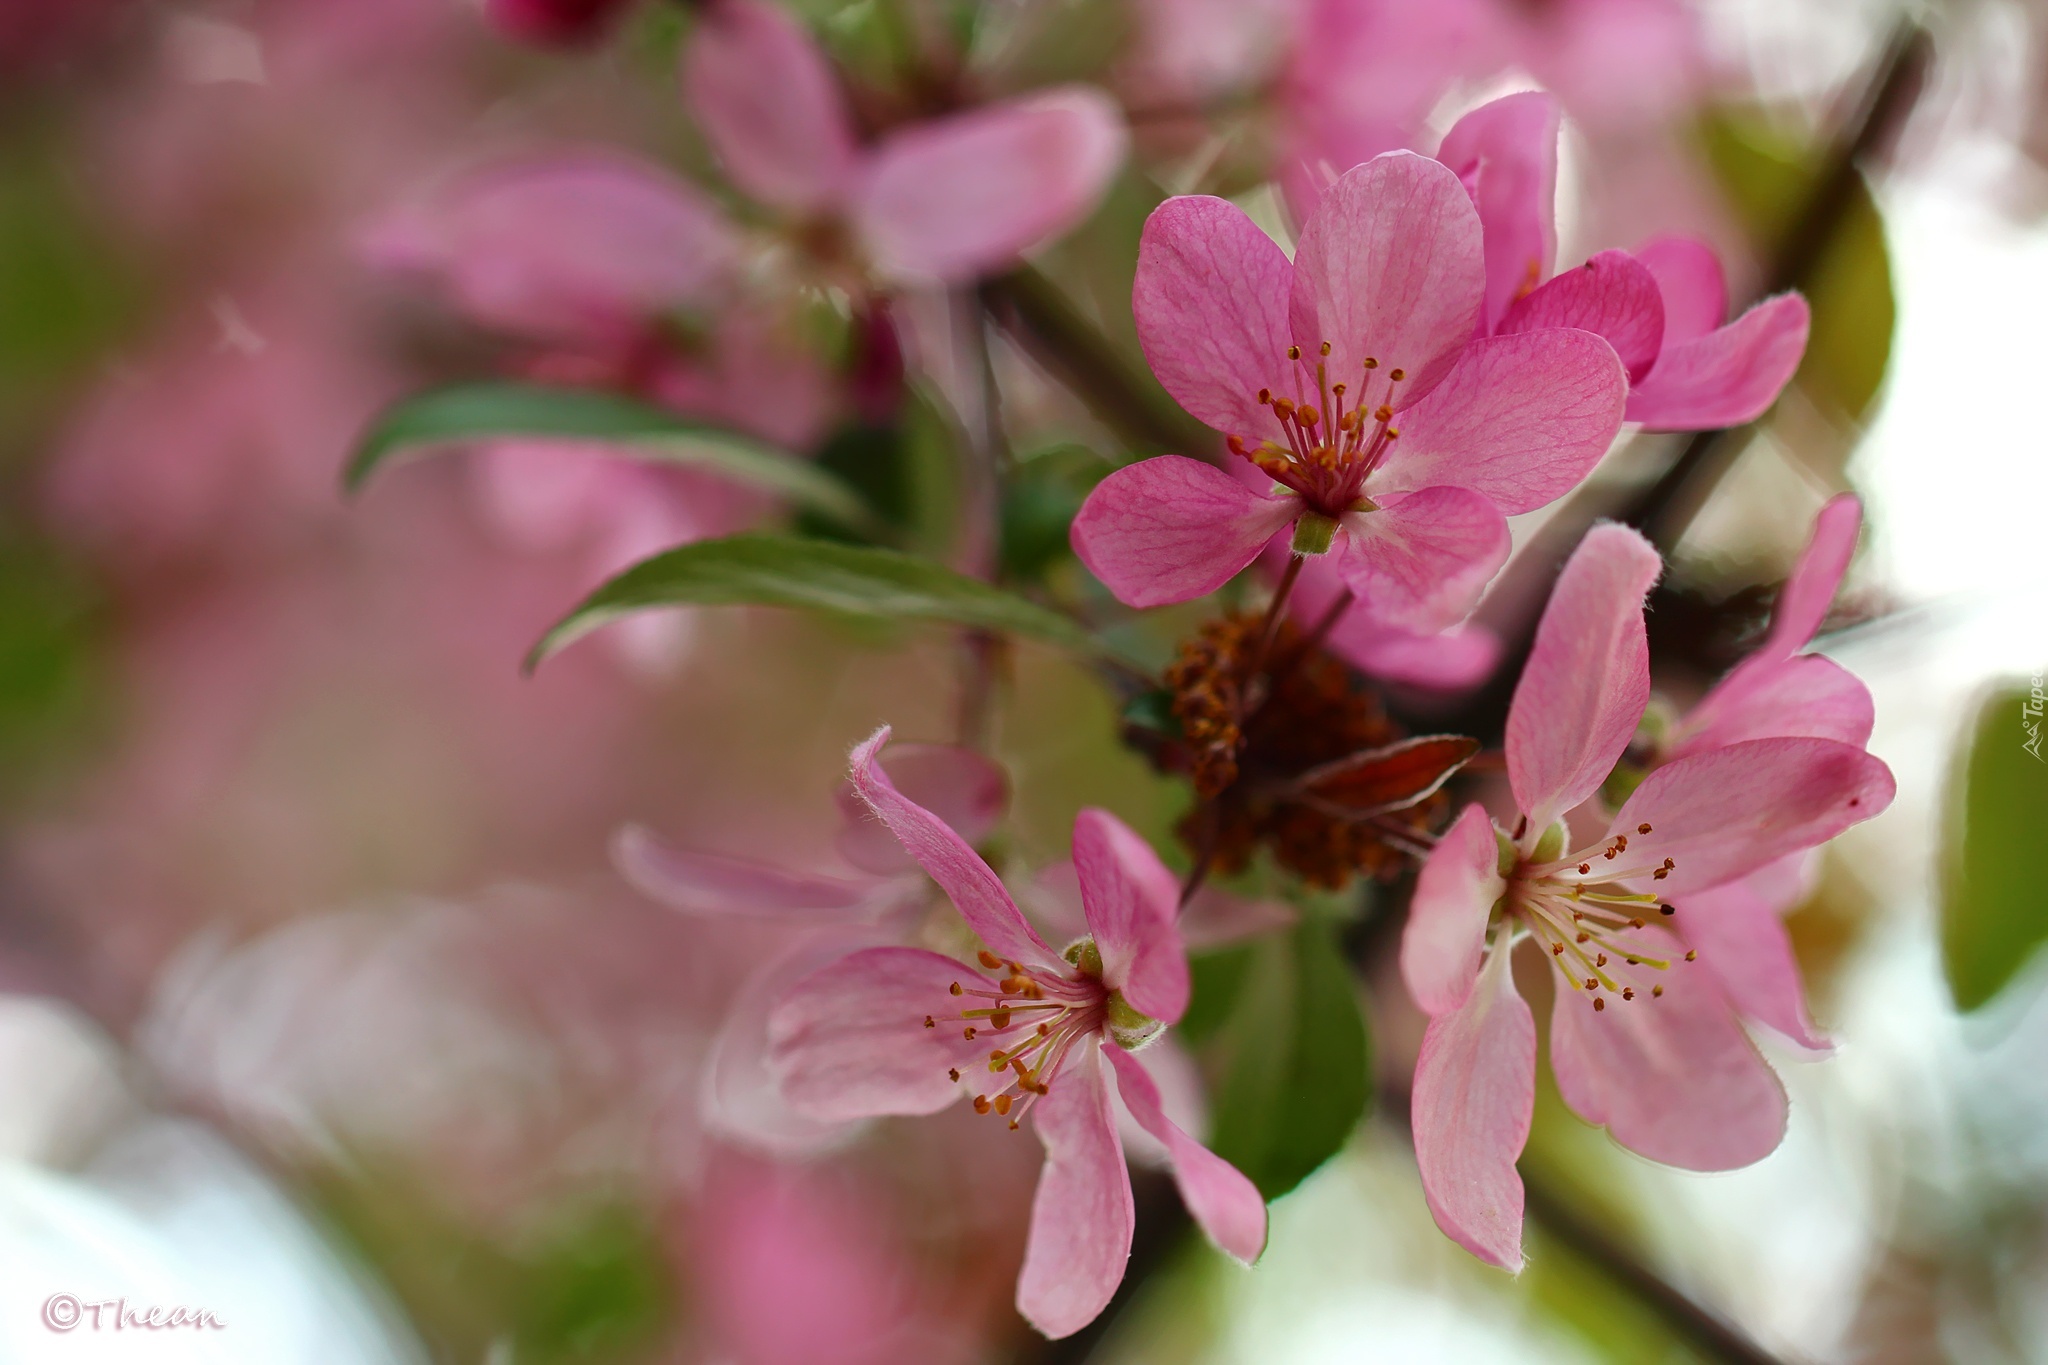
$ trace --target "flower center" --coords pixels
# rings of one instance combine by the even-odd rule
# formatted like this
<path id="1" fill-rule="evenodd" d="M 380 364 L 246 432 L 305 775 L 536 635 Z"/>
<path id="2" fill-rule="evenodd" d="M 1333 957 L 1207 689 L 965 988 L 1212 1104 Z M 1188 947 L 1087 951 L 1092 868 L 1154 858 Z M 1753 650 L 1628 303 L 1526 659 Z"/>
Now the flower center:
<path id="1" fill-rule="evenodd" d="M 1046 969 L 1029 969 L 983 950 L 977 957 L 983 968 L 1006 973 L 999 977 L 974 974 L 951 984 L 950 993 L 962 1001 L 962 1008 L 947 1023 L 957 1020 L 967 1041 L 987 1036 L 997 1043 L 990 1051 L 985 1067 L 992 1078 L 1001 1077 L 1000 1087 L 974 1096 L 976 1113 L 1005 1115 L 1015 1130 L 1031 1104 L 1047 1090 L 1074 1044 L 1109 1026 L 1112 1007 L 1122 1001 L 1100 981 L 1100 958 L 1091 940 L 1083 939 L 1067 955 L 1076 968 L 1071 975 Z M 926 1016 L 925 1028 L 940 1027 L 939 1018 Z M 954 1082 L 962 1079 L 962 1072 L 955 1067 L 947 1073 Z"/>
<path id="2" fill-rule="evenodd" d="M 1311 511 L 1332 520 L 1352 511 L 1375 509 L 1362 490 L 1366 478 L 1381 463 L 1400 430 L 1392 426 L 1394 387 L 1408 376 L 1399 366 L 1383 370 L 1375 357 L 1365 357 L 1357 383 L 1330 376 L 1327 365 L 1332 346 L 1323 341 L 1311 366 L 1297 345 L 1287 348 L 1297 376 L 1296 396 L 1291 399 L 1261 388 L 1256 400 L 1276 415 L 1287 445 L 1263 438 L 1254 444 L 1232 434 L 1227 446 L 1304 499 Z"/>
<path id="3" fill-rule="evenodd" d="M 1605 842 L 1550 861 L 1522 861 L 1510 878 L 1504 910 L 1548 947 L 1553 965 L 1570 988 L 1590 994 L 1594 1011 L 1604 1011 L 1609 995 L 1627 1002 L 1662 997 L 1665 987 L 1659 976 L 1673 968 L 1679 946 L 1666 932 L 1648 928 L 1653 920 L 1673 915 L 1676 909 L 1652 892 L 1632 891 L 1626 882 L 1647 875 L 1654 881 L 1666 878 L 1676 865 L 1670 857 L 1660 860 L 1629 852 L 1629 834 L 1611 835 Z M 1697 950 L 1684 949 L 1682 962 L 1696 961 Z M 1550 852 L 1547 836 L 1533 857 Z M 1653 833 L 1645 823 L 1635 830 L 1639 837 Z"/>

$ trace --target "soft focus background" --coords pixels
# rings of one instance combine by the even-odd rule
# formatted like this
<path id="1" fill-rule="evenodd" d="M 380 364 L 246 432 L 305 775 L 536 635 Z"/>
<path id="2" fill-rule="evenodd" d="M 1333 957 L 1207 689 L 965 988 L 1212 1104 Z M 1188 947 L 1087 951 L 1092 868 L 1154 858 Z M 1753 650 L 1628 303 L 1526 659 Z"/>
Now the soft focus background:
<path id="1" fill-rule="evenodd" d="M 540 42 L 466 0 L 0 0 L 0 1361 L 711 1362 L 758 1365 L 998 1362 L 1678 1361 L 1717 1358 L 1591 1250 L 1534 1232 L 1519 1280 L 1482 1268 L 1433 1230 L 1399 1126 L 1369 1113 L 1340 1155 L 1275 1206 L 1272 1248 L 1251 1272 L 1180 1236 L 1140 1244 L 1133 1293 L 1098 1337 L 1050 1352 L 1009 1308 L 1037 1144 L 958 1114 L 821 1137 L 752 1123 L 717 1046 L 742 984 L 791 945 L 786 929 L 690 921 L 638 895 L 610 866 L 613 831 L 633 821 L 682 843 L 829 867 L 844 752 L 883 720 L 911 739 L 951 734 L 950 639 L 760 610 L 705 610 L 604 631 L 522 678 L 524 650 L 603 575 L 653 548 L 758 520 L 749 493 L 613 467 L 591 452 L 495 450 L 398 470 L 345 500 L 338 472 L 367 421 L 400 394 L 508 364 L 494 339 L 383 258 L 394 213 L 493 157 L 595 143 L 633 149 L 716 184 L 674 74 L 693 12 L 664 0 L 626 7 L 581 46 Z M 1992 0 L 1469 0 L 801 0 L 800 13 L 876 91 L 893 88 L 884 36 L 906 26 L 961 49 L 996 90 L 1084 79 L 1119 99 L 1134 150 L 1098 212 L 1035 262 L 1123 345 L 1135 224 L 1162 192 L 1227 192 L 1281 229 L 1272 150 L 1342 113 L 1385 146 L 1422 146 L 1487 96 L 1541 82 L 1566 108 L 1560 261 L 1679 228 L 1719 243 L 1740 299 L 1780 274 L 1816 188 L 1852 165 L 1800 278 L 1817 311 L 1807 368 L 1767 422 L 1715 448 L 1728 470 L 1677 548 L 1674 603 L 1763 602 L 1829 493 L 1859 490 L 1870 527 L 1824 650 L 1869 682 L 1898 803 L 1837 842 L 1791 928 L 1833 1059 L 1775 1058 L 1795 1098 L 1789 1140 L 1750 1170 L 1695 1177 L 1633 1159 L 1541 1094 L 1529 1163 L 1615 1246 L 1785 1360 L 2048 1362 L 2048 960 L 2048 810 L 2022 707 L 2048 665 L 2048 6 Z M 1163 842 L 1186 797 L 1116 743 L 1114 702 L 1073 665 L 1025 647 L 993 728 L 1014 785 L 1013 852 L 1027 866 L 1061 857 L 1075 809 L 1106 804 Z M 705 389 L 779 442 L 809 452 L 860 421 L 861 339 L 833 317 L 710 342 Z M 1012 444 L 1048 473 L 1130 453 L 1020 348 L 996 350 Z M 54 1292 L 211 1308 L 229 1329 L 175 1340 L 51 1334 L 38 1314 Z M 1421 1025 L 1392 979 L 1364 984 L 1381 1082 L 1404 1085 Z M 1633 437 L 1597 476 L 1616 487 L 1653 478 L 1684 438 Z M 946 328 L 945 296 L 909 288 L 894 303 L 912 347 Z M 756 392 L 717 364 L 750 345 L 802 352 Z M 975 383 L 923 358 L 971 426 Z M 1702 677 L 1732 659 L 1728 640 L 1698 640 Z M 1375 892 L 1335 912 L 1369 921 Z"/>

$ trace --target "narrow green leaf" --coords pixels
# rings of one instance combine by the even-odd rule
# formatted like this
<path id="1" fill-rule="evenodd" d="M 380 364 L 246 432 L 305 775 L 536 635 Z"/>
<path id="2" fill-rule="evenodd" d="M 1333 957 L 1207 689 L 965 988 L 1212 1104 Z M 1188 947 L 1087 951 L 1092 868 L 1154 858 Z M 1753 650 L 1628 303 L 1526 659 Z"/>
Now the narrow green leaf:
<path id="1" fill-rule="evenodd" d="M 1195 960 L 1195 995 L 1181 1032 L 1200 1048 L 1213 1083 L 1214 1119 L 1210 1146 L 1245 1173 L 1269 1201 L 1289 1192 L 1343 1146 L 1364 1110 L 1369 1093 L 1368 1040 L 1354 984 L 1329 924 L 1307 918 L 1290 933 L 1272 936 L 1244 948 Z"/>
<path id="2" fill-rule="evenodd" d="M 630 398 L 599 392 L 504 382 L 482 382 L 428 391 L 400 401 L 375 418 L 343 471 L 346 490 L 356 492 L 376 469 L 457 443 L 508 437 L 556 437 L 617 446 L 623 455 L 702 468 L 764 489 L 871 536 L 884 530 L 860 496 L 842 480 L 808 462 L 720 426 L 684 418 Z"/>
<path id="3" fill-rule="evenodd" d="M 688 605 L 767 605 L 809 609 L 862 618 L 943 623 L 1034 639 L 1082 654 L 1100 655 L 1103 648 L 1070 618 L 927 560 L 894 551 L 784 535 L 750 534 L 688 544 L 644 561 L 607 582 L 546 634 L 528 657 L 528 669 L 592 629 L 637 610 Z"/>
<path id="4" fill-rule="evenodd" d="M 1943 877 L 1942 932 L 1945 971 L 1957 1006 L 1972 1011 L 1992 1000 L 2048 938 L 2048 770 L 2048 726 L 2044 726 L 2044 691 L 2039 676 L 2000 687 L 1983 701 L 1955 759 L 1948 790 Z"/>

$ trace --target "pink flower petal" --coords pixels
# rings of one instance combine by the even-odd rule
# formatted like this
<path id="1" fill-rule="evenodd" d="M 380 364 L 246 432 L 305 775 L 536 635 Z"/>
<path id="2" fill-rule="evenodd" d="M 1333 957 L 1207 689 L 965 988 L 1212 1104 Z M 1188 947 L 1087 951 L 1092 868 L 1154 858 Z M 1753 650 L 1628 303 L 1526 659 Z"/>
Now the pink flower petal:
<path id="1" fill-rule="evenodd" d="M 1206 1148 L 1166 1117 L 1157 1085 L 1139 1060 L 1116 1046 L 1105 1044 L 1102 1050 L 1116 1076 L 1121 1099 L 1142 1128 L 1167 1147 L 1177 1187 L 1190 1213 L 1219 1249 L 1247 1264 L 1258 1260 L 1267 1239 L 1267 1209 L 1263 1198 L 1251 1181 L 1229 1163 Z"/>
<path id="2" fill-rule="evenodd" d="M 671 846 L 643 827 L 629 824 L 615 833 L 611 847 L 613 865 L 629 884 L 659 903 L 689 915 L 810 921 L 842 919 L 867 906 L 880 888 L 875 881 L 804 873 L 748 859 L 696 852 Z"/>
<path id="3" fill-rule="evenodd" d="M 1699 954 L 1698 963 L 1713 971 L 1728 1002 L 1740 1013 L 1771 1028 L 1801 1048 L 1817 1053 L 1832 1050 L 1829 1041 L 1816 1030 L 1806 1010 L 1800 973 L 1788 935 L 1776 907 L 1757 894 L 1746 880 L 1683 896 L 1677 903 L 1678 914 L 1667 923 Z"/>
<path id="4" fill-rule="evenodd" d="M 1006 959 L 1059 967 L 1063 964 L 1023 917 L 996 874 L 980 856 L 940 818 L 900 794 L 878 762 L 880 751 L 890 738 L 890 727 L 884 726 L 851 752 L 850 773 L 854 788 L 944 892 L 991 951 Z"/>
<path id="5" fill-rule="evenodd" d="M 1860 499 L 1846 492 L 1830 499 L 1817 515 L 1813 533 L 1775 603 L 1766 649 L 1789 654 L 1804 647 L 1819 631 L 1855 552 L 1862 519 Z"/>
<path id="6" fill-rule="evenodd" d="M 1254 560 L 1272 536 L 1299 516 L 1300 502 L 1293 496 L 1277 497 L 1257 492 L 1218 468 L 1186 457 L 1169 455 L 1141 461 L 1110 474 L 1091 492 L 1071 526 L 1070 540 L 1079 558 L 1123 603 L 1135 607 L 1150 607 L 1190 600 L 1216 590 Z"/>
<path id="7" fill-rule="evenodd" d="M 1577 486 L 1605 454 L 1619 430 L 1628 392 L 1627 379 L 1612 347 L 1591 331 L 1550 328 L 1472 342 L 1443 383 L 1401 418 L 1393 451 L 1366 484 L 1370 494 L 1445 485 L 1469 488 L 1486 495 L 1503 514 L 1514 515 L 1540 508 Z"/>
<path id="8" fill-rule="evenodd" d="M 1631 1002 L 1608 996 L 1605 1009 L 1596 1012 L 1586 991 L 1560 988 L 1555 999 L 1550 1037 L 1552 1065 L 1564 1100 L 1585 1121 L 1605 1126 L 1618 1143 L 1653 1160 L 1691 1170 L 1728 1170 L 1751 1164 L 1776 1149 L 1785 1131 L 1787 1103 L 1783 1087 L 1735 1019 L 1712 973 L 1682 959 L 1682 945 L 1666 938 L 1674 966 L 1665 973 L 1661 998 L 1640 990 Z M 1664 937 L 1652 927 L 1643 936 Z"/>
<path id="9" fill-rule="evenodd" d="M 1563 569 L 1540 622 L 1530 656 L 1514 693 L 1506 729 L 1506 750 L 1510 781 L 1518 806 L 1530 822 L 1528 838 L 1536 838 L 1556 818 L 1585 800 L 1605 781 L 1633 737 L 1649 696 L 1648 656 L 1642 605 L 1662 566 L 1657 553 L 1638 533 L 1619 525 L 1601 523 L 1588 532 Z"/>
<path id="10" fill-rule="evenodd" d="M 1473 334 L 1486 294 L 1482 232 L 1477 212 L 1458 178 L 1436 160 L 1394 151 L 1345 172 L 1325 193 L 1303 231 L 1296 255 L 1290 307 L 1291 331 L 1305 358 L 1315 358 L 1323 341 L 1332 345 L 1326 368 L 1332 382 L 1347 382 L 1359 401 L 1406 409 L 1442 381 Z M 1362 363 L 1369 357 L 1379 362 L 1369 383 Z M 1404 370 L 1404 380 L 1388 385 L 1394 369 Z"/>
<path id="11" fill-rule="evenodd" d="M 1662 300 L 1664 323 L 1662 346 L 1670 346 L 1708 335 L 1723 325 L 1727 315 L 1727 292 L 1720 260 L 1709 246 L 1692 238 L 1665 237 L 1652 240 L 1633 255 L 1656 279 Z"/>
<path id="12" fill-rule="evenodd" d="M 1097 89 L 1077 85 L 914 125 L 888 136 L 877 148 L 854 196 L 853 216 L 876 267 L 894 278 L 960 281 L 1007 266 L 1027 250 L 1063 234 L 1090 214 L 1127 153 L 1128 136 L 1116 105 Z"/>
<path id="13" fill-rule="evenodd" d="M 1059 1339 L 1078 1331 L 1102 1313 L 1123 1278 L 1134 1231 L 1134 1203 L 1097 1044 L 1089 1039 L 1078 1044 L 1031 1114 L 1047 1156 L 1034 1199 L 1029 1237 L 1017 1291 L 1017 1310 L 1048 1338 Z"/>
<path id="14" fill-rule="evenodd" d="M 1626 252 L 1612 250 L 1599 253 L 1580 266 L 1563 272 L 1514 304 L 1498 329 L 1505 334 L 1548 328 L 1576 328 L 1595 333 L 1610 342 L 1633 383 L 1643 379 L 1661 350 L 1664 327 L 1662 302 L 1655 277 Z"/>
<path id="15" fill-rule="evenodd" d="M 581 344 L 612 342 L 620 332 L 668 310 L 702 306 L 735 265 L 738 240 L 717 207 L 696 188 L 655 165 L 613 154 L 586 153 L 513 162 L 479 172 L 377 226 L 365 245 L 373 265 L 433 277 L 471 318 L 484 325 L 549 340 Z"/>
<path id="16" fill-rule="evenodd" d="M 1073 836 L 1073 859 L 1088 924 L 1103 961 L 1103 982 L 1140 1012 L 1171 1024 L 1186 1010 L 1190 987 L 1187 963 L 1175 922 L 1178 911 L 1178 883 L 1147 842 L 1108 811 L 1089 807 L 1077 814 Z"/>
<path id="17" fill-rule="evenodd" d="M 1133 294 L 1133 310 L 1140 342 L 1159 382 L 1190 414 L 1219 431 L 1255 439 L 1285 440 L 1276 417 L 1256 400 L 1261 389 L 1294 396 L 1297 369 L 1285 356 L 1291 341 L 1287 312 L 1293 267 L 1277 244 L 1232 202 L 1207 196 L 1180 196 L 1166 200 L 1148 217 L 1141 240 Z"/>
<path id="18" fill-rule="evenodd" d="M 972 970 L 952 959 L 919 949 L 884 947 L 854 953 L 796 983 L 770 1013 L 768 1028 L 771 1066 L 785 1098 L 800 1112 L 820 1120 L 850 1120 L 888 1114 L 927 1114 L 943 1109 L 961 1094 L 947 1071 L 983 1066 L 989 1044 L 966 1039 L 949 986 L 970 976 Z"/>
<path id="19" fill-rule="evenodd" d="M 1777 737 L 1827 738 L 1863 748 L 1874 728 L 1874 705 L 1867 687 L 1854 674 L 1821 655 L 1797 655 L 1787 658 L 1751 657 L 1733 671 L 1688 712 L 1675 732 L 1666 755 L 1671 760 L 1748 740 Z"/>
<path id="20" fill-rule="evenodd" d="M 1560 110 L 1552 95 L 1532 91 L 1506 95 L 1465 114 L 1445 136 L 1436 157 L 1459 176 L 1471 193 L 1483 227 L 1486 288 L 1482 333 L 1497 331 L 1513 303 L 1549 276 L 1555 256 L 1555 194 Z"/>
<path id="21" fill-rule="evenodd" d="M 973 750 L 960 746 L 905 743 L 893 746 L 888 757 L 888 771 L 900 794 L 938 817 L 971 845 L 987 837 L 1001 820 L 1008 806 L 1008 778 L 1001 765 Z M 902 845 L 852 788 L 849 781 L 834 794 L 843 822 L 835 842 L 841 857 L 859 869 L 884 876 L 916 866 Z"/>
<path id="22" fill-rule="evenodd" d="M 1511 540 L 1503 517 L 1485 495 L 1463 488 L 1439 486 L 1400 496 L 1374 511 L 1349 514 L 1343 519 L 1334 552 L 1336 571 L 1379 618 L 1420 633 L 1449 627 L 1467 615 L 1507 556 Z"/>
<path id="23" fill-rule="evenodd" d="M 1416 1155 L 1427 1203 L 1441 1231 L 1483 1261 L 1509 1271 L 1520 1271 L 1523 1189 L 1515 1164 L 1528 1137 L 1533 1113 L 1537 1040 L 1531 1012 L 1512 982 L 1510 937 L 1504 933 L 1491 951 L 1475 985 L 1460 1008 L 1431 1020 L 1417 1060 L 1411 1109 Z"/>
<path id="24" fill-rule="evenodd" d="M 1651 865 L 1668 858 L 1675 864 L 1666 879 L 1642 882 L 1669 897 L 1730 882 L 1797 851 L 1818 845 L 1888 807 L 1896 789 L 1887 765 L 1855 746 L 1825 739 L 1773 738 L 1749 741 L 1696 754 L 1654 769 L 1623 806 L 1611 828 L 1630 833 L 1630 862 Z M 1635 833 L 1643 823 L 1653 827 L 1650 834 Z"/>
<path id="25" fill-rule="evenodd" d="M 684 99 L 735 185 L 761 202 L 795 212 L 819 212 L 833 205 L 846 191 L 857 157 L 850 116 L 831 66 L 803 26 L 779 6 L 760 0 L 719 0 L 700 9 L 683 62 Z"/>
<path id="26" fill-rule="evenodd" d="M 1740 425 L 1753 420 L 1768 410 L 1799 367 L 1807 342 L 1811 314 L 1803 297 L 1786 293 L 1761 302 L 1732 323 L 1704 337 L 1666 347 L 1646 378 L 1631 391 L 1626 417 L 1652 430 L 1700 430 Z"/>
<path id="27" fill-rule="evenodd" d="M 1420 633 L 1384 622 L 1355 601 L 1329 631 L 1324 645 L 1363 673 L 1386 681 L 1439 691 L 1457 691 L 1488 677 L 1500 655 L 1500 639 L 1489 628 L 1469 623 L 1441 632 Z M 1289 613 L 1304 630 L 1321 620 L 1347 588 L 1327 556 L 1309 561 L 1297 581 Z"/>
<path id="28" fill-rule="evenodd" d="M 1417 1006 L 1434 1018 L 1462 1007 L 1472 990 L 1482 964 L 1489 914 L 1505 887 L 1497 869 L 1498 849 L 1493 824 L 1483 806 L 1470 804 L 1436 845 L 1422 869 L 1414 891 L 1400 949 L 1400 965 L 1404 983 Z"/>

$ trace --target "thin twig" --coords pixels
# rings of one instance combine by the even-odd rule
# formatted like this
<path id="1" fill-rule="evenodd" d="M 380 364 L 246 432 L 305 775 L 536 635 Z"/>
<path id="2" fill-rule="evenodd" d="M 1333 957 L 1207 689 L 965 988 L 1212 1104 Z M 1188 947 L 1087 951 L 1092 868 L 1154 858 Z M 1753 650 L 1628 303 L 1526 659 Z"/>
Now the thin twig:
<path id="1" fill-rule="evenodd" d="M 979 290 L 958 290 L 952 296 L 954 331 L 968 361 L 964 369 L 976 388 L 974 411 L 966 416 L 968 457 L 961 493 L 963 532 L 959 555 L 961 569 L 973 576 L 993 581 L 998 566 L 1001 509 L 1007 475 L 1008 451 L 1002 424 L 1001 396 L 988 340 L 984 293 Z M 996 682 L 1003 655 L 1001 639 L 990 631 L 963 630 L 955 735 L 962 746 L 979 749 L 987 746 L 992 728 Z"/>

